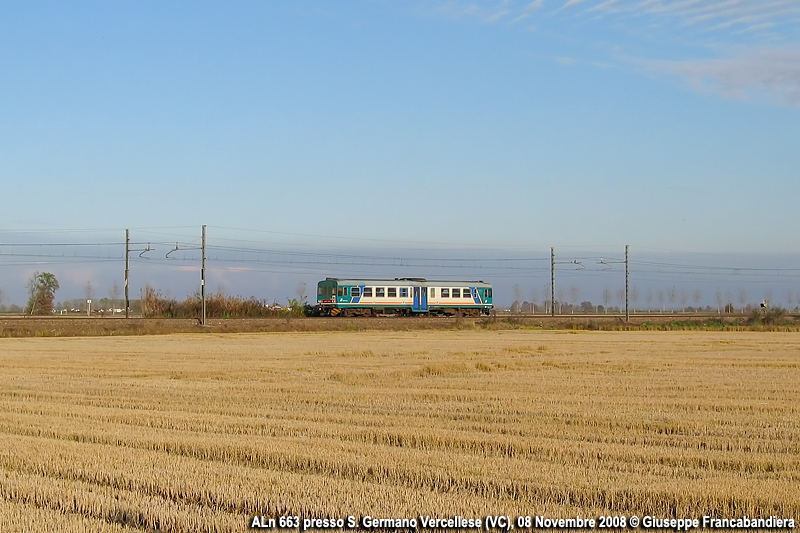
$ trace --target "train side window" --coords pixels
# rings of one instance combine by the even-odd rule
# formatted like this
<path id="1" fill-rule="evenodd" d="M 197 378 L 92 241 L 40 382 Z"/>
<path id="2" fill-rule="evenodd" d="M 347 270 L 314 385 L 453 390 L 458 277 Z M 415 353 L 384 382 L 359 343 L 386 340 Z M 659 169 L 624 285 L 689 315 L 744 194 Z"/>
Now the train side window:
<path id="1" fill-rule="evenodd" d="M 441 291 L 441 297 L 444 298 L 448 298 L 449 296 L 449 289 L 447 288 L 442 288 Z"/>
<path id="2" fill-rule="evenodd" d="M 377 287 L 375 296 L 378 297 L 382 298 L 385 297 L 385 288 L 383 287 Z"/>
<path id="3" fill-rule="evenodd" d="M 387 296 L 391 298 L 395 298 L 397 295 L 397 289 L 394 287 L 389 287 L 387 290 Z"/>
<path id="4" fill-rule="evenodd" d="M 400 288 L 400 297 L 403 298 L 407 298 L 409 293 L 408 292 L 408 288 Z"/>
<path id="5" fill-rule="evenodd" d="M 343 296 L 347 297 L 349 292 L 349 288 L 347 287 L 343 287 Z"/>
<path id="6" fill-rule="evenodd" d="M 456 288 L 453 288 L 452 291 L 452 297 L 455 298 L 460 298 L 461 296 L 460 289 Z"/>
<path id="7" fill-rule="evenodd" d="M 488 288 L 487 290 L 486 288 L 486 296 L 489 298 L 493 297 L 492 296 L 492 288 Z"/>
<path id="8" fill-rule="evenodd" d="M 359 297 L 360 295 L 360 287 L 353 287 L 351 293 L 352 297 Z"/>
<path id="9" fill-rule="evenodd" d="M 372 287 L 364 287 L 363 292 L 363 296 L 366 297 L 372 297 L 373 292 Z"/>
<path id="10" fill-rule="evenodd" d="M 435 298 L 435 295 L 436 289 L 432 287 L 428 290 L 430 290 L 430 298 Z"/>

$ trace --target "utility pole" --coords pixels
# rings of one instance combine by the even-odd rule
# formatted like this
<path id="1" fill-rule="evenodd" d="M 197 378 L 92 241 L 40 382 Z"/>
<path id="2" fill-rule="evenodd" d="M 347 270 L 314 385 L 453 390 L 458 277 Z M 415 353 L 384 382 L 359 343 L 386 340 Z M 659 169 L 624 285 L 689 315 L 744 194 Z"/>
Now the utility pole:
<path id="1" fill-rule="evenodd" d="M 555 316 L 555 272 L 554 268 L 555 266 L 554 253 L 554 249 L 555 248 L 551 247 L 551 316 Z"/>
<path id="2" fill-rule="evenodd" d="M 202 310 L 201 325 L 206 326 L 206 308 L 205 285 L 205 272 L 206 250 L 206 225 L 202 225 L 202 241 L 201 264 L 201 292 Z"/>
<path id="3" fill-rule="evenodd" d="M 626 322 L 629 322 L 630 318 L 629 307 L 629 245 L 625 245 L 625 304 Z"/>
<path id="4" fill-rule="evenodd" d="M 130 230 L 126 228 L 125 233 L 126 236 L 125 241 L 125 261 L 124 284 L 125 308 L 125 318 L 128 319 L 130 312 L 129 289 L 129 276 L 130 262 L 129 258 L 130 248 Z"/>
<path id="5" fill-rule="evenodd" d="M 625 310 L 626 322 L 629 321 L 630 316 L 629 309 L 629 245 L 625 245 L 625 257 L 623 261 L 612 260 L 610 261 L 606 261 L 601 258 L 598 264 L 607 265 L 624 263 L 625 267 L 625 287 L 624 291 L 625 295 Z"/>
<path id="6" fill-rule="evenodd" d="M 201 326 L 206 326 L 206 307 L 205 284 L 206 243 L 206 225 L 202 225 L 202 237 L 200 251 L 201 249 L 201 286 L 200 290 L 201 302 L 201 315 L 198 320 Z M 181 248 L 177 242 L 176 243 L 175 248 L 171 250 L 166 254 L 165 258 L 169 259 L 173 252 L 189 250 L 198 250 L 198 247 L 187 247 Z"/>
<path id="7" fill-rule="evenodd" d="M 130 252 L 138 250 L 140 258 L 145 258 L 144 254 L 153 250 L 148 242 L 147 248 L 130 249 L 130 230 L 126 228 L 125 247 L 125 272 L 124 277 L 125 315 L 125 319 L 130 318 L 129 280 L 130 264 Z"/>

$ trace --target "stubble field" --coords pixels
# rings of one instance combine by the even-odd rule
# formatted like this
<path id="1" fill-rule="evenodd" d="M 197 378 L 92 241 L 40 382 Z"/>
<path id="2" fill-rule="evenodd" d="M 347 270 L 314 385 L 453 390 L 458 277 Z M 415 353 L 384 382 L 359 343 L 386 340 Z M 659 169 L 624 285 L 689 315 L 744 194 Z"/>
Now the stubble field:
<path id="1" fill-rule="evenodd" d="M 500 514 L 560 517 L 645 514 L 661 517 L 800 517 L 800 333 L 717 332 L 569 332 L 473 331 L 395 331 L 235 334 L 184 334 L 138 337 L 0 339 L 0 530 L 5 531 L 242 531 L 255 515 L 315 517 L 481 517 Z"/>

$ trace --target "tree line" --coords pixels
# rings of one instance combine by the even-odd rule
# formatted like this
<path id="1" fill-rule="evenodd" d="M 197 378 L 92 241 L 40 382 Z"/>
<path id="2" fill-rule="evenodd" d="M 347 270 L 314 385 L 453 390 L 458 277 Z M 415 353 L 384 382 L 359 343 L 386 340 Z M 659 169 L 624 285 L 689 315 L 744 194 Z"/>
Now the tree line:
<path id="1" fill-rule="evenodd" d="M 290 300 L 283 306 L 253 297 L 246 298 L 227 295 L 220 291 L 206 296 L 206 316 L 217 318 L 256 318 L 298 316 L 305 314 L 306 310 L 305 283 L 298 286 L 298 298 Z M 141 298 L 130 302 L 132 313 L 148 318 L 196 318 L 201 315 L 202 301 L 198 293 L 189 296 L 183 300 L 167 297 L 158 290 L 148 285 L 143 289 Z M 1 310 L 41 316 L 52 315 L 55 311 L 55 293 L 61 287 L 54 274 L 47 272 L 35 272 L 27 282 L 28 299 L 24 310 L 15 305 Z M 58 306 L 71 311 L 86 311 L 85 303 L 91 299 L 91 284 L 87 284 L 87 299 L 66 300 Z M 97 302 L 98 313 L 106 313 L 108 308 L 117 311 L 117 305 L 124 307 L 116 298 L 103 298 Z M 116 285 L 112 292 L 117 293 Z"/>

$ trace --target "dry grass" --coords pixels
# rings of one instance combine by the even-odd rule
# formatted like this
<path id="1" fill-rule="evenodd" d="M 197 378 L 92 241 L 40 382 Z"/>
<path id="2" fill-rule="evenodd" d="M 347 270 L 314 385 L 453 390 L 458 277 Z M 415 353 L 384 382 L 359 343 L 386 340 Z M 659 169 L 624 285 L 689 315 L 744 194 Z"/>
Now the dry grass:
<path id="1" fill-rule="evenodd" d="M 743 317 L 688 318 L 681 320 L 667 317 L 653 318 L 638 316 L 627 322 L 616 316 L 597 315 L 593 318 L 567 317 L 546 317 L 526 318 L 514 316 L 464 317 L 392 317 L 388 318 L 296 317 L 289 315 L 278 318 L 209 318 L 202 327 L 197 318 L 137 318 L 125 319 L 118 315 L 92 318 L 71 316 L 35 317 L 0 317 L 0 338 L 19 337 L 55 337 L 150 335 L 182 333 L 229 333 L 349 331 L 488 330 L 493 331 L 531 329 L 541 329 L 583 331 L 675 331 L 698 330 L 721 331 L 800 332 L 800 317 L 786 315 L 784 320 L 766 323 Z"/>
<path id="2" fill-rule="evenodd" d="M 33 531 L 57 528 L 63 531 L 120 531 L 126 528 L 167 531 L 230 531 L 244 529 L 253 515 L 360 516 L 400 517 L 537 513 L 555 517 L 644 513 L 660 516 L 800 516 L 800 334 L 792 333 L 475 331 L 471 330 L 187 335 L 103 338 L 0 339 L 0 530 Z"/>

